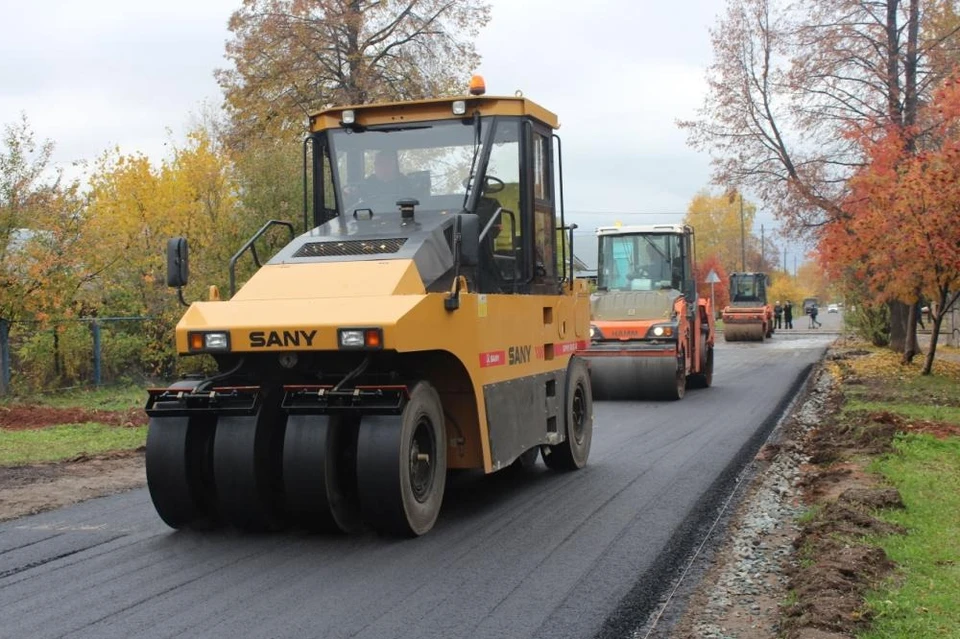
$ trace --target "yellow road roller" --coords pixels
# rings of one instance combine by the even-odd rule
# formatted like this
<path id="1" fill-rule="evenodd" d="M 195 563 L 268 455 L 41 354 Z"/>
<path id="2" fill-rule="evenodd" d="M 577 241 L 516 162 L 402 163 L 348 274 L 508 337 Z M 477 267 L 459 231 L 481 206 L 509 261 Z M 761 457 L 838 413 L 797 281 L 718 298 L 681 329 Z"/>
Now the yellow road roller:
<path id="1" fill-rule="evenodd" d="M 589 290 L 573 275 L 572 230 L 564 222 L 558 117 L 526 98 L 485 96 L 480 81 L 473 81 L 470 94 L 449 98 L 331 108 L 311 115 L 305 156 L 312 203 L 300 234 L 289 222 L 270 220 L 230 261 L 231 294 L 191 303 L 176 328 L 176 347 L 181 356 L 205 354 L 215 359 L 217 373 L 149 390 L 146 468 L 150 496 L 160 518 L 173 528 L 224 525 L 257 532 L 290 526 L 349 534 L 367 526 L 390 535 L 415 536 L 429 532 L 439 516 L 448 469 L 481 469 L 486 473 L 542 459 L 551 470 L 570 471 L 586 465 L 592 440 L 592 387 L 586 364 L 575 352 L 589 341 Z M 295 236 L 234 292 L 236 261 L 262 235 L 278 227 Z M 183 297 L 188 261 L 186 239 L 174 238 L 167 244 L 168 282 Z"/>
<path id="2" fill-rule="evenodd" d="M 728 342 L 747 341 L 763 341 L 774 334 L 773 310 L 767 302 L 766 288 L 768 279 L 766 273 L 754 272 L 743 272 L 730 274 L 730 304 L 723 309 L 722 314 L 724 339 Z"/>
<path id="3" fill-rule="evenodd" d="M 619 225 L 598 227 L 598 269 L 596 290 L 591 296 L 590 342 L 579 354 L 587 360 L 596 397 L 606 399 L 683 399 L 687 387 L 704 388 L 711 385 L 713 372 L 714 322 L 710 301 L 699 296 L 694 273 L 694 229 L 687 225 L 670 224 L 666 225 Z"/>

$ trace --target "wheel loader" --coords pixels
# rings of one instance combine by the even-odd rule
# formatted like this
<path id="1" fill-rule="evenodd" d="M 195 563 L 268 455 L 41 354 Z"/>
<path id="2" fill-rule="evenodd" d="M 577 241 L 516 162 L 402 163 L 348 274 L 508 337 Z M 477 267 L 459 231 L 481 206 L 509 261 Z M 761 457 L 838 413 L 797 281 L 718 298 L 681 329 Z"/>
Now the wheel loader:
<path id="1" fill-rule="evenodd" d="M 596 290 L 591 296 L 590 344 L 578 353 L 587 361 L 595 395 L 599 399 L 652 398 L 678 400 L 684 397 L 686 388 L 708 387 L 712 384 L 715 332 L 710 300 L 699 296 L 693 268 L 694 229 L 687 225 L 616 225 L 598 227 L 598 270 Z"/>
<path id="2" fill-rule="evenodd" d="M 211 288 L 211 300 L 191 302 L 176 327 L 176 347 L 180 356 L 212 355 L 217 373 L 149 390 L 146 468 L 149 491 L 159 517 L 172 528 L 224 525 L 257 532 L 290 526 L 349 534 L 367 526 L 387 534 L 415 536 L 427 533 L 437 522 L 449 469 L 480 469 L 486 473 L 538 460 L 561 472 L 586 465 L 592 441 L 592 387 L 586 364 L 575 352 L 589 339 L 589 291 L 573 274 L 572 229 L 564 223 L 557 116 L 526 98 L 485 96 L 481 82 L 472 82 L 470 94 L 458 97 L 331 108 L 312 115 L 304 153 L 312 188 L 312 213 L 299 236 L 290 222 L 271 220 L 230 260 L 230 298 Z M 256 239 L 278 228 L 295 236 L 234 292 L 236 260 L 251 251 L 257 264 Z M 176 237 L 168 243 L 168 283 L 181 293 L 189 275 L 186 239 Z"/>
<path id="3" fill-rule="evenodd" d="M 728 342 L 747 341 L 763 341 L 774 334 L 773 309 L 767 302 L 766 288 L 768 279 L 766 274 L 757 272 L 745 272 L 730 274 L 730 304 L 723 309 L 722 314 L 724 339 Z"/>

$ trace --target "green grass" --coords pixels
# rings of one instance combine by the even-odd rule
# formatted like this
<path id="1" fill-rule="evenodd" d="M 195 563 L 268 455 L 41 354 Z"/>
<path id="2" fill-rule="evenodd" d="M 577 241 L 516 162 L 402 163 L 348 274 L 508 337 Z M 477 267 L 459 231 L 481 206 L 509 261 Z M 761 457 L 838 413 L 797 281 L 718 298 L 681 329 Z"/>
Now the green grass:
<path id="1" fill-rule="evenodd" d="M 12 431 L 0 429 L 0 466 L 57 461 L 72 458 L 81 454 L 94 454 L 122 450 L 132 450 L 145 444 L 147 427 L 118 427 L 92 423 L 55 426 L 50 428 Z"/>
<path id="2" fill-rule="evenodd" d="M 49 394 L 24 397 L 8 398 L 0 401 L 0 403 L 31 403 L 60 408 L 77 408 L 111 410 L 122 410 L 132 408 L 142 408 L 146 401 L 146 387 L 140 386 L 121 386 L 119 387 L 103 387 L 96 389 L 78 389 Z"/>
<path id="3" fill-rule="evenodd" d="M 888 581 L 884 588 L 870 594 L 867 601 L 875 616 L 872 628 L 859 639 L 960 637 L 960 535 L 960 439 L 937 440 L 930 435 L 910 435 L 900 436 L 895 443 L 896 453 L 877 460 L 871 469 L 880 473 L 899 490 L 906 506 L 905 510 L 891 510 L 883 513 L 883 519 L 903 525 L 909 533 L 873 539 L 898 566 L 896 577 Z"/>
<path id="4" fill-rule="evenodd" d="M 859 411 L 887 411 L 911 419 L 936 421 L 960 424 L 960 407 L 940 406 L 934 406 L 911 403 L 868 401 L 851 400 L 846 403 L 844 412 Z"/>

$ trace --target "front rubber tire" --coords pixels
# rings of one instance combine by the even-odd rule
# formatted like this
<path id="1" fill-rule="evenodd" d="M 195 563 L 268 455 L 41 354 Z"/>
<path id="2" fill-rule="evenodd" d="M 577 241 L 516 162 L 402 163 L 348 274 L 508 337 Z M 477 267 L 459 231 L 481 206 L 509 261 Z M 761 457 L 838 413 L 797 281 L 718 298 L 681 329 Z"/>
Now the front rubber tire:
<path id="1" fill-rule="evenodd" d="M 283 454 L 283 475 L 286 510 L 295 522 L 312 531 L 352 533 L 359 529 L 361 525 L 356 485 L 356 472 L 355 468 L 358 419 L 336 415 L 289 415 L 286 424 Z"/>
<path id="2" fill-rule="evenodd" d="M 357 482 L 361 512 L 365 521 L 380 532 L 410 537 L 422 535 L 432 529 L 438 517 L 445 489 L 447 458 L 447 446 L 443 408 L 436 390 L 427 382 L 418 382 L 412 388 L 407 404 L 400 416 L 367 415 L 362 418 L 357 443 Z"/>

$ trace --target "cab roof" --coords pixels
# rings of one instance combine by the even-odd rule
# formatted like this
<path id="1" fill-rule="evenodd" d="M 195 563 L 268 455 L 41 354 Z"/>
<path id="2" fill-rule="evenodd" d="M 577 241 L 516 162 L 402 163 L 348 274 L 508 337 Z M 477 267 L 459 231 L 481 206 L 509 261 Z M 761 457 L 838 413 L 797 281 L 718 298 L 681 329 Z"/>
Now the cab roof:
<path id="1" fill-rule="evenodd" d="M 603 226 L 596 228 L 597 236 L 608 235 L 653 234 L 684 234 L 693 230 L 689 225 L 679 224 L 654 224 L 650 225 L 625 225 Z"/>
<path id="2" fill-rule="evenodd" d="M 552 129 L 559 129 L 558 116 L 525 97 L 489 96 L 479 96 L 469 95 L 411 101 L 375 103 L 371 104 L 339 106 L 315 112 L 310 114 L 310 131 L 315 132 L 343 126 L 342 117 L 344 111 L 353 110 L 356 124 L 366 126 L 447 119 L 461 119 L 471 116 L 475 111 L 479 111 L 481 116 L 527 116 L 539 121 Z M 459 101 L 465 102 L 467 115 L 454 115 L 453 104 Z"/>

